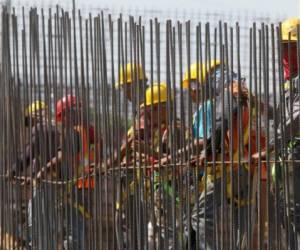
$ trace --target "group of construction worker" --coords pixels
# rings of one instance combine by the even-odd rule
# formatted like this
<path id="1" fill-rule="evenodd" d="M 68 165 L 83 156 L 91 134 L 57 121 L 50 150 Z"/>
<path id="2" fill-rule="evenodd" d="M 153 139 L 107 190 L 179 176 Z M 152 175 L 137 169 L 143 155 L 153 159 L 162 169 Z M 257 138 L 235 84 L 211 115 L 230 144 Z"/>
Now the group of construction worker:
<path id="1" fill-rule="evenodd" d="M 101 158 L 101 137 L 97 138 L 94 129 L 89 123 L 83 105 L 75 96 L 67 95 L 56 103 L 55 121 L 50 119 L 46 103 L 42 101 L 34 101 L 25 111 L 25 126 L 29 129 L 30 135 L 25 151 L 21 154 L 8 172 L 9 177 L 15 182 L 32 185 L 32 190 L 28 204 L 28 218 L 26 222 L 27 229 L 20 230 L 25 236 L 21 235 L 25 245 L 29 249 L 84 249 L 88 246 L 83 242 L 88 242 L 88 235 L 84 233 L 90 224 L 84 222 L 92 217 L 91 214 L 94 180 L 90 174 L 95 158 Z M 66 201 L 67 206 L 62 210 L 62 204 Z M 95 150 L 99 149 L 96 157 Z M 66 213 L 68 218 L 64 217 Z"/>
<path id="2" fill-rule="evenodd" d="M 132 124 L 124 135 L 120 148 L 116 148 L 112 156 L 104 162 L 102 136 L 89 122 L 86 113 L 89 107 L 78 97 L 70 94 L 57 101 L 55 108 L 55 119 L 51 120 L 48 106 L 41 100 L 34 101 L 25 111 L 25 125 L 30 129 L 30 138 L 25 151 L 17 160 L 8 175 L 14 181 L 26 171 L 28 178 L 24 180 L 33 186 L 31 197 L 28 201 L 28 235 L 38 235 L 37 239 L 26 237 L 26 247 L 30 249 L 90 249 L 89 244 L 94 236 L 92 230 L 95 223 L 93 209 L 95 183 L 94 179 L 96 174 L 102 174 L 103 165 L 107 169 L 118 168 L 123 174 L 117 190 L 115 229 L 118 249 L 146 249 L 146 245 L 152 249 L 214 249 L 220 247 L 219 233 L 221 229 L 221 213 L 226 217 L 230 216 L 230 206 L 234 225 L 232 234 L 220 233 L 226 236 L 224 240 L 232 243 L 231 248 L 246 247 L 250 240 L 253 248 L 258 250 L 257 241 L 253 235 L 246 235 L 246 214 L 255 201 L 260 204 L 262 232 L 267 222 L 266 201 L 267 169 L 266 158 L 274 152 L 276 142 L 282 144 L 288 150 L 279 153 L 279 158 L 286 160 L 272 165 L 271 174 L 274 182 L 278 182 L 282 190 L 288 190 L 289 196 L 280 196 L 283 205 L 279 211 L 288 215 L 288 240 L 290 249 L 300 248 L 300 195 L 296 191 L 300 183 L 300 171 L 297 167 L 300 159 L 300 96 L 298 75 L 297 28 L 300 23 L 300 19 L 289 19 L 282 23 L 282 60 L 284 72 L 284 96 L 278 106 L 278 113 L 285 117 L 278 125 L 275 140 L 268 142 L 263 131 L 257 134 L 255 123 L 258 114 L 254 104 L 257 100 L 248 90 L 245 79 L 233 72 L 222 62 L 216 59 L 210 61 L 193 63 L 185 72 L 182 83 L 182 89 L 187 90 L 191 100 L 197 106 L 189 126 L 177 118 L 173 102 L 175 97 L 165 82 L 149 83 L 142 65 L 130 63 L 121 68 L 118 82 L 115 87 L 122 92 L 128 102 L 134 102 L 133 119 Z M 260 182 L 261 190 L 259 203 L 256 194 L 254 180 Z M 67 206 L 61 211 L 61 205 L 64 201 Z M 51 185 L 57 185 L 57 189 L 47 188 Z M 182 137 L 187 142 L 182 144 Z M 64 184 L 58 186 L 58 181 Z M 265 104 L 262 109 L 269 105 Z"/>

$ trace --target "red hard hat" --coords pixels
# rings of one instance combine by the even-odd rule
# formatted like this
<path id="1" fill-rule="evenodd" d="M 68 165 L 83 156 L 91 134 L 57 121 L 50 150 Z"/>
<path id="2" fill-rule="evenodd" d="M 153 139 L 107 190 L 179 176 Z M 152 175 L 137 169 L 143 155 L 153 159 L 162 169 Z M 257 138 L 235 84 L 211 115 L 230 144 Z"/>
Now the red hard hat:
<path id="1" fill-rule="evenodd" d="M 56 106 L 56 120 L 57 122 L 61 122 L 62 118 L 62 112 L 67 108 L 76 107 L 76 97 L 71 95 L 68 95 L 57 101 Z"/>

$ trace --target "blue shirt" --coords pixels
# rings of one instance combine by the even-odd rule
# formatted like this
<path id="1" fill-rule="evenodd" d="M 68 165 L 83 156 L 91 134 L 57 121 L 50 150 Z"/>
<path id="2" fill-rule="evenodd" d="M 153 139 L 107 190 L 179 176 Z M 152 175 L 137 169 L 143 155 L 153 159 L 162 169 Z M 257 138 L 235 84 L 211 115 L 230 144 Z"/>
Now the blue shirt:
<path id="1" fill-rule="evenodd" d="M 212 132 L 212 104 L 211 100 L 207 100 L 207 101 L 199 106 L 198 110 L 194 113 L 193 118 L 193 126 L 192 124 L 193 137 L 196 139 L 203 139 L 205 135 L 205 127 L 206 127 L 206 137 L 208 140 L 211 136 Z M 204 121 L 204 114 L 206 113 L 206 120 Z M 207 124 L 204 128 L 204 122 Z"/>

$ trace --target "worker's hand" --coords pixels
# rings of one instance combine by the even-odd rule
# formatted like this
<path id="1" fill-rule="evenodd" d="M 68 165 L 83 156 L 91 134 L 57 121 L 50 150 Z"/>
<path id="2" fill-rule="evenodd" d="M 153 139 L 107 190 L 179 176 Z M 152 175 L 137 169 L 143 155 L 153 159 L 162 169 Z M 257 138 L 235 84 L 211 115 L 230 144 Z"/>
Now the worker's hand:
<path id="1" fill-rule="evenodd" d="M 161 165 L 166 165 L 169 161 L 170 163 L 171 157 L 172 156 L 168 155 L 162 158 L 161 159 L 160 161 Z"/>
<path id="2" fill-rule="evenodd" d="M 111 158 L 109 158 L 106 162 L 106 164 L 107 168 L 111 168 L 113 166 L 114 162 L 115 161 Z"/>
<path id="3" fill-rule="evenodd" d="M 43 169 L 37 173 L 36 180 L 38 183 L 41 182 L 41 181 L 44 177 L 44 170 Z"/>
<path id="4" fill-rule="evenodd" d="M 24 176 L 22 177 L 21 178 L 21 184 L 19 185 L 23 186 L 30 185 L 32 181 L 32 177 L 28 177 Z"/>
<path id="5" fill-rule="evenodd" d="M 256 163 L 260 160 L 265 160 L 266 158 L 266 151 L 262 151 L 260 152 L 256 152 L 256 153 L 252 155 L 251 160 L 255 163 Z"/>
<path id="6" fill-rule="evenodd" d="M 181 159 L 179 158 L 184 159 L 186 160 L 187 156 L 187 152 L 189 152 L 185 149 L 179 149 L 178 151 L 177 149 L 176 155 L 177 159 Z"/>
<path id="7" fill-rule="evenodd" d="M 125 167 L 128 166 L 126 167 L 134 165 L 134 159 L 128 158 L 130 159 L 126 159 L 126 156 L 121 162 L 121 167 Z"/>
<path id="8" fill-rule="evenodd" d="M 176 154 L 177 156 L 181 156 L 183 152 L 183 151 L 184 150 L 181 149 L 177 150 Z"/>
<path id="9" fill-rule="evenodd" d="M 94 174 L 100 175 L 105 172 L 104 167 L 104 162 L 101 162 L 97 164 L 95 168 L 93 168 Z"/>
<path id="10" fill-rule="evenodd" d="M 162 143 L 167 143 L 168 136 L 169 134 L 169 130 L 167 130 L 169 129 L 165 130 L 162 136 Z"/>
<path id="11" fill-rule="evenodd" d="M 199 162 L 199 166 L 202 167 L 203 167 L 205 162 L 206 158 L 205 154 L 200 154 Z"/>

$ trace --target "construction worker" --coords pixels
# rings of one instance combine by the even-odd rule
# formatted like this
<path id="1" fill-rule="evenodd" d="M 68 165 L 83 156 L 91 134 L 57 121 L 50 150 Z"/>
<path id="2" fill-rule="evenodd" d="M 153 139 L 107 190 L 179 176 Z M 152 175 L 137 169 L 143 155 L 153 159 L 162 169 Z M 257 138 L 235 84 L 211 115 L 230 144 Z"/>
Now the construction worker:
<path id="1" fill-rule="evenodd" d="M 193 116 L 192 133 L 192 143 L 186 149 L 190 148 L 194 155 L 193 158 L 199 157 L 199 153 L 203 150 L 205 143 L 208 143 L 211 138 L 212 133 L 213 111 L 213 106 L 214 100 L 219 94 L 221 86 L 221 62 L 218 60 L 212 60 L 209 62 L 204 62 L 201 64 L 196 62 L 191 65 L 189 70 L 186 71 L 184 77 L 182 84 L 183 89 L 187 89 L 193 102 L 197 104 L 198 107 Z M 188 235 L 188 228 L 185 228 L 188 240 L 187 244 L 191 244 L 191 249 L 195 249 L 196 245 L 195 238 L 195 230 L 196 217 L 192 223 L 192 228 L 190 228 L 190 232 Z M 203 171 L 195 171 L 199 176 L 199 180 L 202 185 L 201 189 L 203 190 L 203 180 L 202 182 Z M 190 204 L 192 208 L 195 204 L 196 200 L 192 196 Z M 194 183 L 194 189 L 197 188 L 198 184 Z M 208 78 L 212 84 L 208 85 Z"/>
<path id="2" fill-rule="evenodd" d="M 202 64 L 198 63 L 195 63 L 190 66 L 190 70 L 186 70 L 182 84 L 183 89 L 187 89 L 193 102 L 197 104 L 198 108 L 193 117 L 192 132 L 193 140 L 192 145 L 187 146 L 199 147 L 202 149 L 204 142 L 204 137 L 210 138 L 212 131 L 212 95 L 218 93 L 219 87 L 217 87 L 215 93 L 211 92 L 213 90 L 208 88 L 208 84 L 205 84 L 209 74 L 212 79 L 215 75 L 220 76 L 220 60 L 212 60 L 209 66 L 207 62 Z M 219 82 L 216 82 L 216 86 L 220 85 Z M 216 80 L 220 81 L 219 76 Z"/>
<path id="3" fill-rule="evenodd" d="M 101 152 L 101 137 L 98 138 L 94 133 L 94 129 L 89 123 L 86 118 L 86 110 L 82 103 L 76 97 L 68 94 L 56 103 L 56 122 L 62 125 L 61 147 L 55 158 L 48 162 L 46 167 L 41 170 L 39 178 L 43 178 L 46 173 L 54 169 L 59 170 L 61 179 L 66 181 L 66 190 L 65 195 L 61 197 L 62 201 L 67 203 L 67 214 L 73 216 L 70 218 L 65 218 L 64 224 L 67 220 L 66 233 L 64 243 L 64 248 L 81 249 L 85 249 L 90 247 L 92 232 L 89 231 L 89 228 L 93 228 L 92 223 L 93 194 L 94 186 L 94 177 L 90 175 L 94 169 L 95 151 Z"/>
<path id="4" fill-rule="evenodd" d="M 167 87 L 165 83 L 154 83 L 152 86 L 148 87 L 145 93 L 146 100 L 143 104 L 145 119 L 142 126 L 138 127 L 132 128 L 128 134 L 132 140 L 128 140 L 128 154 L 122 158 L 128 164 L 135 164 L 137 169 L 143 168 L 144 165 L 155 165 L 159 159 L 165 157 L 169 154 L 171 138 L 169 134 L 171 121 L 167 122 L 169 110 L 167 108 Z M 133 192 L 138 191 L 138 187 L 142 186 L 146 188 L 139 197 L 142 197 L 143 200 L 149 200 L 151 196 L 154 198 L 154 214 L 148 216 L 152 218 L 148 225 L 148 239 L 149 247 L 152 249 L 154 245 L 162 247 L 162 249 L 173 249 L 178 246 L 172 239 L 178 232 L 173 230 L 178 225 L 172 225 L 173 220 L 172 205 L 172 200 L 176 193 L 171 184 L 171 177 L 168 172 L 161 170 L 146 172 L 137 170 L 135 177 L 129 186 L 129 190 L 134 189 Z M 149 178 L 154 187 L 154 196 L 150 195 L 149 185 L 150 187 Z M 141 217 L 137 224 L 142 223 L 142 230 L 146 224 Z M 132 135 L 144 134 L 138 138 Z M 128 202 L 128 197 L 125 201 L 123 198 L 123 203 Z M 143 231 L 139 231 L 139 235 L 143 235 Z M 125 232 L 130 233 L 130 227 Z M 173 146 L 179 143 L 174 141 Z M 141 246 L 146 247 L 143 242 Z M 135 163 L 131 159 L 136 159 Z M 124 237 L 129 237 L 125 233 Z M 177 133 L 180 130 L 176 129 Z M 177 136 L 178 140 L 181 137 Z M 145 202 L 151 204 L 151 202 Z"/>
<path id="5" fill-rule="evenodd" d="M 284 96 L 277 108 L 277 114 L 280 115 L 278 124 L 275 124 L 277 131 L 277 143 L 283 145 L 283 150 L 280 151 L 280 159 L 283 163 L 273 165 L 272 173 L 275 182 L 277 180 L 282 189 L 280 192 L 282 200 L 282 204 L 285 203 L 286 211 L 281 210 L 287 217 L 287 227 L 289 249 L 298 249 L 300 246 L 300 194 L 299 190 L 300 176 L 299 164 L 300 156 L 300 107 L 299 84 L 299 70 L 298 53 L 299 49 L 297 45 L 298 30 L 300 25 L 300 18 L 291 18 L 283 21 L 281 28 L 282 33 L 281 42 L 283 73 L 284 83 L 282 87 Z M 275 147 L 275 140 L 270 142 L 270 150 Z M 267 151 L 261 152 L 261 159 L 265 159 Z"/>
<path id="6" fill-rule="evenodd" d="M 182 149 L 181 152 L 190 148 L 197 147 L 201 150 L 203 146 L 205 136 L 207 141 L 211 136 L 212 132 L 212 126 L 213 112 L 212 114 L 213 101 L 220 93 L 223 87 L 226 87 L 226 83 L 224 80 L 224 86 L 222 85 L 221 78 L 222 73 L 221 62 L 218 60 L 211 60 L 210 62 L 196 63 L 191 64 L 190 69 L 185 72 L 182 84 L 183 89 L 189 90 L 189 94 L 191 98 L 192 102 L 197 104 L 198 108 L 193 115 L 192 132 L 193 141 L 192 144 L 187 146 L 186 149 Z M 227 76 L 226 66 L 223 69 L 223 77 Z M 234 79 L 238 78 L 237 77 L 236 73 L 232 72 L 231 74 Z M 207 84 L 209 78 L 212 85 Z"/>
<path id="7" fill-rule="evenodd" d="M 140 92 L 142 98 L 144 93 L 142 90 L 143 90 L 143 84 L 147 82 L 147 78 L 144 72 L 143 68 L 141 64 L 133 63 L 127 63 L 126 68 L 121 66 L 119 74 L 119 80 L 115 85 L 116 89 L 121 89 L 123 90 L 128 101 L 132 102 L 135 97 L 135 95 L 139 88 L 140 88 Z"/>
<path id="8" fill-rule="evenodd" d="M 141 131 L 145 127 L 145 122 L 144 107 L 143 102 L 145 90 L 147 87 L 147 78 L 143 70 L 142 65 L 133 63 L 128 63 L 125 70 L 122 66 L 119 73 L 120 79 L 114 86 L 124 92 L 124 96 L 126 97 L 127 101 L 132 103 L 133 109 L 133 114 L 135 122 L 135 125 L 130 127 L 127 132 L 127 138 L 132 140 L 133 134 L 134 126 Z M 123 158 L 125 154 L 126 150 L 126 142 L 124 142 L 121 148 L 121 158 Z"/>
<path id="9" fill-rule="evenodd" d="M 283 122 L 283 133 L 280 132 L 280 123 L 278 131 L 283 143 L 285 142 L 285 146 L 287 150 L 286 154 L 282 154 L 283 158 L 290 161 L 287 165 L 288 166 L 286 174 L 285 189 L 289 195 L 289 201 L 287 198 L 286 200 L 288 220 L 290 221 L 289 235 L 290 249 L 298 249 L 300 246 L 300 195 L 298 191 L 300 182 L 300 172 L 299 168 L 300 164 L 297 160 L 300 160 L 300 129 L 299 125 L 300 119 L 300 107 L 299 84 L 299 64 L 298 60 L 299 50 L 297 46 L 297 36 L 300 24 L 300 18 L 293 18 L 287 20 L 282 23 L 282 53 L 284 76 L 285 83 L 284 84 L 284 101 L 281 105 L 282 109 L 284 108 L 285 119 L 281 119 Z"/>
<path id="10" fill-rule="evenodd" d="M 143 211 L 143 205 L 142 201 L 138 199 L 139 195 L 135 187 L 140 182 L 139 175 L 130 170 L 125 172 L 122 179 L 121 178 L 120 188 L 118 188 L 118 195 L 116 207 L 117 237 L 118 245 L 120 249 L 133 249 L 142 244 L 146 243 L 145 239 L 138 238 L 136 232 L 141 231 L 140 235 L 144 236 L 143 223 L 144 214 Z M 126 100 L 132 104 L 134 123 L 128 130 L 126 135 L 124 136 L 120 151 L 115 153 L 112 161 L 109 161 L 109 166 L 118 164 L 118 160 L 131 167 L 133 158 L 132 154 L 126 154 L 129 150 L 129 146 L 139 135 L 143 137 L 145 125 L 145 111 L 143 103 L 144 96 L 147 79 L 141 65 L 134 63 L 128 63 L 125 67 L 121 67 L 119 74 L 119 80 L 115 85 L 115 87 L 123 92 Z M 125 192 L 127 189 L 126 185 L 130 186 L 129 194 Z"/>
<path id="11" fill-rule="evenodd" d="M 191 81 L 194 86 L 189 87 L 193 99 L 201 100 L 201 103 L 194 116 L 193 127 L 193 136 L 198 140 L 194 143 L 202 146 L 202 152 L 198 156 L 202 171 L 204 170 L 204 160 L 219 162 L 221 161 L 222 130 L 224 130 L 224 155 L 227 160 L 237 161 L 240 143 L 238 140 L 239 125 L 238 120 L 238 109 L 242 110 L 242 126 L 241 130 L 244 136 L 243 149 L 247 149 L 247 145 L 249 141 L 249 113 L 248 102 L 249 94 L 243 83 L 238 84 L 236 74 L 231 73 L 232 79 L 227 79 L 226 69 L 227 68 L 218 61 L 215 60 L 201 65 L 194 64 L 186 75 L 191 75 L 184 80 L 183 85 L 187 89 Z M 248 168 L 243 163 L 240 167 L 234 162 L 234 180 L 236 183 L 238 179 L 236 170 L 240 168 L 239 177 L 241 185 L 238 194 L 236 186 L 231 190 L 230 169 L 230 164 L 217 164 L 215 168 L 209 163 L 199 185 L 200 194 L 191 211 L 191 224 L 193 229 L 196 233 L 200 249 L 211 249 L 217 246 L 219 242 L 214 233 L 219 226 L 214 217 L 215 212 L 221 205 L 221 190 L 222 183 L 226 183 L 225 200 L 230 199 L 234 206 L 239 205 L 241 211 L 244 206 L 243 201 L 247 198 L 240 195 L 247 194 L 247 186 Z M 237 102 L 237 92 L 239 88 L 241 96 L 240 103 Z M 248 150 L 242 154 L 241 158 L 248 157 Z M 231 110 L 229 107 L 230 96 L 233 96 Z M 202 98 L 196 95 L 197 88 L 200 95 L 202 89 Z M 240 235 L 244 231 L 242 224 L 239 231 Z M 229 148 L 232 144 L 232 156 Z M 223 97 L 221 90 L 225 87 Z M 225 166 L 225 177 L 222 170 Z M 252 152 L 256 152 L 253 145 Z M 230 131 L 230 123 L 233 127 Z M 205 138 L 206 144 L 202 144 Z M 226 79 L 222 84 L 222 79 Z M 237 237 L 237 231 L 234 236 Z"/>
<path id="12" fill-rule="evenodd" d="M 180 142 L 180 124 L 177 120 L 173 121 L 169 118 L 168 114 L 172 113 L 172 101 L 169 102 L 170 106 L 168 106 L 168 94 L 167 85 L 164 83 L 155 83 L 146 89 L 145 109 L 147 115 L 149 113 L 150 120 L 150 124 L 147 136 L 147 142 L 140 140 L 136 143 L 141 143 L 135 148 L 144 148 L 143 152 L 151 165 L 161 159 L 169 156 L 172 148 L 179 148 Z M 177 179 L 177 176 L 172 176 L 172 170 L 168 167 L 162 167 L 151 172 L 150 175 L 154 188 L 154 214 L 151 221 L 148 225 L 148 229 L 152 229 L 148 234 L 149 243 L 154 244 L 155 248 L 170 249 L 182 248 L 182 242 L 180 242 L 177 217 L 179 216 L 178 209 L 179 198 L 177 192 L 177 184 L 172 183 L 172 177 Z"/>
<path id="13" fill-rule="evenodd" d="M 211 78 L 214 74 L 220 74 L 220 61 L 216 60 L 213 60 L 209 63 L 205 63 L 201 64 L 196 62 L 191 65 L 189 70 L 186 71 L 184 77 L 182 84 L 183 89 L 189 90 L 189 94 L 192 102 L 196 103 L 198 107 L 193 116 L 192 133 L 192 143 L 185 148 L 180 151 L 183 152 L 189 150 L 194 153 L 194 157 L 197 157 L 197 153 L 201 152 L 206 141 L 211 137 L 212 129 L 213 110 L 212 109 L 212 89 L 208 89 L 208 84 L 205 84 L 209 74 Z M 196 245 L 195 238 L 195 231 L 193 227 L 189 229 L 185 228 L 187 239 L 187 245 L 190 243 L 191 249 L 195 249 Z M 191 181 L 195 178 L 191 178 L 190 183 L 193 183 L 193 190 L 199 185 Z M 195 203 L 195 198 L 191 198 L 190 202 L 192 208 Z M 200 174 L 196 171 L 199 175 L 200 181 L 203 175 L 203 170 Z"/>
<path id="14" fill-rule="evenodd" d="M 44 165 L 56 155 L 56 150 L 58 147 L 56 130 L 51 121 L 48 120 L 47 107 L 45 103 L 41 101 L 36 101 L 29 105 L 25 111 L 25 126 L 30 130 L 30 138 L 24 153 L 19 156 L 16 161 L 10 174 L 12 178 L 23 176 L 28 176 L 22 180 L 26 183 L 24 184 L 32 182 L 43 165 Z M 47 235 L 52 238 L 52 243 L 55 242 L 55 238 L 50 232 L 54 232 L 52 223 L 48 223 L 45 219 L 50 217 L 57 218 L 53 213 L 49 214 L 47 209 L 42 211 L 41 208 L 51 206 L 50 197 L 49 198 L 45 192 L 47 189 L 46 184 L 37 186 L 33 181 L 34 186 L 32 196 L 28 203 L 28 228 L 29 226 L 28 246 L 32 249 L 41 249 L 46 247 L 47 242 L 50 238 L 45 237 Z M 39 237 L 36 239 L 31 239 L 34 235 Z"/>

